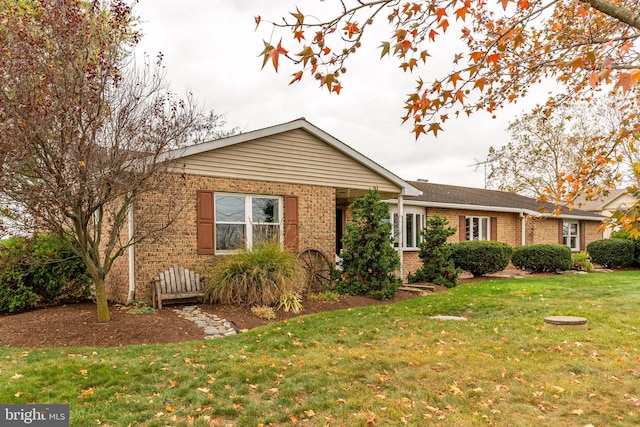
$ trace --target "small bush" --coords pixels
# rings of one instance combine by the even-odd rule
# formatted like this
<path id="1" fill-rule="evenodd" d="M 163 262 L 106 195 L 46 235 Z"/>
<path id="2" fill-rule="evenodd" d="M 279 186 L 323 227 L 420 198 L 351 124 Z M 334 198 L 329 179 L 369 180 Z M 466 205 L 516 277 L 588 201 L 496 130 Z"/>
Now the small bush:
<path id="1" fill-rule="evenodd" d="M 634 263 L 631 265 L 640 267 L 640 238 L 635 238 L 631 236 L 629 232 L 624 231 L 614 232 L 611 236 L 611 238 L 617 238 L 628 239 L 634 243 Z"/>
<path id="2" fill-rule="evenodd" d="M 449 222 L 445 218 L 435 214 L 434 216 L 427 219 L 426 225 L 421 234 L 422 239 L 418 246 L 420 250 L 418 255 L 422 261 L 422 266 L 413 274 L 409 274 L 407 278 L 409 283 L 414 283 L 427 281 L 448 287 L 455 287 L 459 276 L 459 271 L 455 266 L 452 257 L 452 244 L 448 243 L 446 239 L 456 233 L 457 228 L 448 226 Z"/>
<path id="3" fill-rule="evenodd" d="M 590 255 L 586 252 L 580 252 L 572 255 L 572 260 L 573 266 L 581 270 L 589 272 L 593 271 L 594 267 L 591 261 Z"/>
<path id="4" fill-rule="evenodd" d="M 572 266 L 572 257 L 570 248 L 566 245 L 554 244 L 532 244 L 514 248 L 511 262 L 518 268 L 534 272 L 552 272 L 569 270 Z"/>
<path id="5" fill-rule="evenodd" d="M 634 242 L 626 239 L 612 238 L 592 242 L 587 245 L 587 250 L 593 262 L 607 268 L 623 267 L 630 266 L 634 263 Z"/>
<path id="6" fill-rule="evenodd" d="M 508 265 L 511 258 L 512 248 L 507 244 L 501 242 L 476 240 L 454 243 L 452 255 L 455 266 L 470 273 L 475 277 L 497 272 L 504 270 Z"/>
<path id="7" fill-rule="evenodd" d="M 300 291 L 301 285 L 302 273 L 295 256 L 281 247 L 279 243 L 268 243 L 254 249 L 219 258 L 209 271 L 205 291 L 205 298 L 210 302 L 264 306 L 272 306 L 284 295 Z"/>
<path id="8" fill-rule="evenodd" d="M 279 300 L 277 305 L 277 309 L 281 309 L 287 312 L 299 313 L 303 309 L 302 302 L 302 298 L 300 294 L 296 293 L 288 293 L 282 295 Z"/>
<path id="9" fill-rule="evenodd" d="M 42 234 L 33 238 L 13 237 L 0 242 L 0 311 L 7 312 L 14 312 L 29 309 L 41 304 L 49 304 L 64 300 L 76 300 L 86 298 L 89 294 L 91 280 L 82 261 L 71 251 L 71 242 L 49 234 Z"/>
<path id="10" fill-rule="evenodd" d="M 276 318 L 276 315 L 273 309 L 273 307 L 269 306 L 254 306 L 252 307 L 251 308 L 251 312 L 258 317 L 267 320 L 272 320 Z"/>

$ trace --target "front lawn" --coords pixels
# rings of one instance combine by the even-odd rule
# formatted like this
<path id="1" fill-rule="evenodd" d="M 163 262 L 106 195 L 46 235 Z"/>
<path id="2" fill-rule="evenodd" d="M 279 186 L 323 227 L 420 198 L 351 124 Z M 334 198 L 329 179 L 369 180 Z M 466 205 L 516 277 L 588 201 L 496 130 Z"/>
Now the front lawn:
<path id="1" fill-rule="evenodd" d="M 211 426 L 306 425 L 312 426 L 409 425 L 475 426 L 588 425 L 640 425 L 640 358 L 638 328 L 640 324 L 640 271 L 618 272 L 479 282 L 389 306 L 377 306 L 305 316 L 224 339 L 176 344 L 104 348 L 0 349 L 0 403 L 70 403 L 72 426 L 182 425 Z M 543 318 L 556 314 L 587 317 L 589 331 L 550 331 L 543 328 Z M 468 317 L 467 322 L 432 320 L 427 317 L 440 314 Z"/>

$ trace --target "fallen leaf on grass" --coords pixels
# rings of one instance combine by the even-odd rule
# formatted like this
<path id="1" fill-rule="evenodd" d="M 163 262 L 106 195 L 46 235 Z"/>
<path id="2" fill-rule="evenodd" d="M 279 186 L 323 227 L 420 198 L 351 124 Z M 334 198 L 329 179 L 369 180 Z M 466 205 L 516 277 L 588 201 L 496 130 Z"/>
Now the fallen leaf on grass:
<path id="1" fill-rule="evenodd" d="M 199 387 L 201 388 L 197 388 L 197 390 L 203 393 L 209 393 L 210 390 L 208 388 L 204 387 Z"/>
<path id="2" fill-rule="evenodd" d="M 176 408 L 169 405 L 166 405 L 165 408 L 166 411 L 170 413 L 172 413 L 176 411 Z"/>
<path id="3" fill-rule="evenodd" d="M 21 374 L 16 373 L 9 379 L 13 380 L 20 379 L 18 378 L 22 378 L 25 377 Z"/>
<path id="4" fill-rule="evenodd" d="M 581 415 L 585 412 L 581 409 L 573 409 L 570 413 L 573 415 Z"/>
<path id="5" fill-rule="evenodd" d="M 93 387 L 86 390 L 82 390 L 79 396 L 77 397 L 80 399 L 90 396 L 94 393 L 95 389 Z"/>

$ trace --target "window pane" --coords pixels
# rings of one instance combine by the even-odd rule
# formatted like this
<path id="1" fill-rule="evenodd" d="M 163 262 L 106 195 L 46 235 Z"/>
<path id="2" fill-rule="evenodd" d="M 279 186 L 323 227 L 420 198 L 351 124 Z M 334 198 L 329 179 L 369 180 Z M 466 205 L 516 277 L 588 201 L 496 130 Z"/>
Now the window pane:
<path id="1" fill-rule="evenodd" d="M 223 222 L 245 222 L 245 200 L 244 196 L 216 195 L 215 200 L 215 209 L 216 213 L 215 220 Z"/>
<path id="2" fill-rule="evenodd" d="M 253 233 L 252 238 L 254 248 L 255 247 L 261 244 L 271 242 L 275 242 L 279 241 L 280 237 L 280 225 L 264 225 L 253 225 L 252 229 Z"/>
<path id="3" fill-rule="evenodd" d="M 479 240 L 480 236 L 480 223 L 479 218 L 472 218 L 472 240 Z"/>
<path id="4" fill-rule="evenodd" d="M 405 227 L 406 227 L 405 232 L 406 239 L 405 246 L 406 247 L 415 247 L 415 242 L 413 241 L 414 219 L 414 215 L 412 214 L 406 214 Z"/>
<path id="5" fill-rule="evenodd" d="M 279 200 L 275 198 L 262 198 L 254 197 L 252 200 L 252 221 L 255 223 L 279 223 Z"/>
<path id="6" fill-rule="evenodd" d="M 577 235 L 578 231 L 578 224 L 576 223 L 571 223 L 570 226 L 570 231 L 571 235 Z"/>
<path id="7" fill-rule="evenodd" d="M 423 227 L 424 219 L 424 215 L 418 214 L 416 216 L 416 223 L 415 244 L 416 248 L 421 241 L 421 234 Z"/>
<path id="8" fill-rule="evenodd" d="M 245 240 L 245 226 L 242 224 L 216 224 L 216 250 L 233 250 L 243 248 Z"/>
<path id="9" fill-rule="evenodd" d="M 485 240 L 489 240 L 488 229 L 489 229 L 488 222 L 488 218 L 484 217 L 482 218 L 481 219 L 481 232 L 480 239 Z"/>
<path id="10" fill-rule="evenodd" d="M 577 249 L 578 246 L 577 241 L 577 237 L 571 237 L 571 243 L 570 247 L 573 249 Z"/>

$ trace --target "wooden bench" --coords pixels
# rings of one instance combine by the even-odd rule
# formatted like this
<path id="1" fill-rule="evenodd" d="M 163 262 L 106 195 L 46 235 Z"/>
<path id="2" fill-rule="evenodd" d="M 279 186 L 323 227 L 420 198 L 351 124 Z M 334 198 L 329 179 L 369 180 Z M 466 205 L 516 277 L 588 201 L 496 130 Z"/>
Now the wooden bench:
<path id="1" fill-rule="evenodd" d="M 154 278 L 153 282 L 152 297 L 152 305 L 160 310 L 164 301 L 172 301 L 186 299 L 198 299 L 202 300 L 204 296 L 204 284 L 199 275 L 181 266 L 174 265 Z"/>

